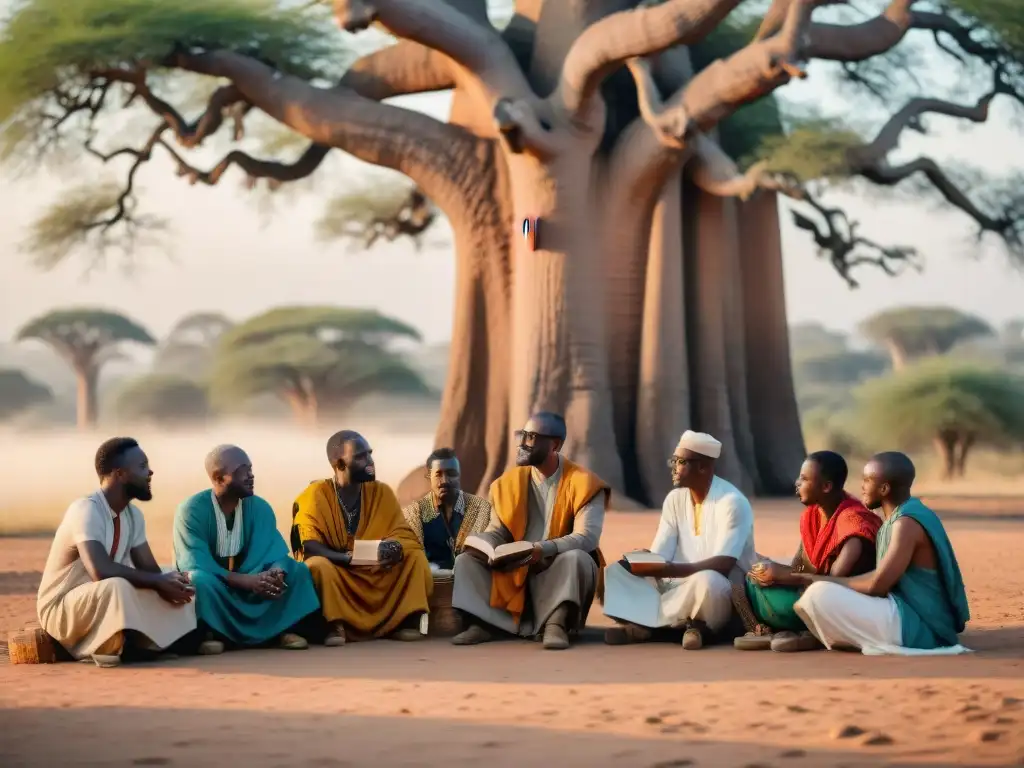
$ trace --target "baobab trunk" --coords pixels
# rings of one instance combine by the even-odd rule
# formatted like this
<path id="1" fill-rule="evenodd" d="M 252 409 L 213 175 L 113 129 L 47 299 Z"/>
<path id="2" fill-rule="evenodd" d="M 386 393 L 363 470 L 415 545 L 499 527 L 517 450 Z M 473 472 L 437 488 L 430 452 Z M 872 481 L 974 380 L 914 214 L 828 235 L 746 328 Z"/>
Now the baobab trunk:
<path id="1" fill-rule="evenodd" d="M 508 156 L 515 220 L 536 219 L 539 223 L 535 250 L 523 238 L 517 238 L 513 253 L 512 328 L 512 371 L 509 418 L 514 428 L 524 424 L 532 412 L 548 410 L 564 414 L 568 428 L 565 453 L 603 477 L 614 489 L 623 489 L 622 467 L 613 427 L 605 332 L 604 301 L 604 266 L 596 222 L 599 210 L 591 180 L 592 148 L 580 143 L 546 163 L 526 154 Z"/>
<path id="2" fill-rule="evenodd" d="M 87 430 L 92 428 L 96 425 L 97 417 L 97 395 L 98 371 L 94 365 L 75 366 L 76 386 L 76 422 L 79 430 Z"/>

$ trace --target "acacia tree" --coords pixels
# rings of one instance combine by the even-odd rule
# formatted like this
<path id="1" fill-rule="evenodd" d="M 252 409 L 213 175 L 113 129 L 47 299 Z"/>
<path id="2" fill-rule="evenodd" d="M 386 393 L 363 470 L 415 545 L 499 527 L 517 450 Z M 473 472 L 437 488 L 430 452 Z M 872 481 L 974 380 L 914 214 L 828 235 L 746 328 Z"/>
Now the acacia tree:
<path id="1" fill-rule="evenodd" d="M 195 312 L 187 315 L 178 321 L 160 345 L 153 367 L 155 373 L 181 375 L 193 379 L 206 379 L 212 366 L 218 341 L 223 334 L 233 326 L 233 322 L 220 312 Z"/>
<path id="2" fill-rule="evenodd" d="M 893 369 L 901 369 L 910 360 L 921 356 L 945 354 L 961 341 L 984 336 L 994 336 L 994 331 L 989 324 L 974 316 L 949 307 L 907 307 L 882 311 L 870 317 L 861 324 L 860 329 L 865 336 L 886 349 L 890 353 Z"/>
<path id="3" fill-rule="evenodd" d="M 149 422 L 166 426 L 192 424 L 203 421 L 209 413 L 207 389 L 190 378 L 165 374 L 150 374 L 129 380 L 118 392 L 114 404 L 118 418 L 128 422 Z"/>
<path id="4" fill-rule="evenodd" d="M 314 427 L 323 411 L 343 412 L 361 397 L 376 392 L 401 393 L 425 393 L 427 389 L 418 375 L 389 346 L 398 339 L 419 340 L 419 335 L 412 327 L 369 310 L 314 306 L 310 307 L 284 307 L 268 311 L 234 327 L 221 338 L 211 381 L 211 394 L 214 404 L 223 407 L 262 394 L 275 394 L 290 405 L 297 422 Z"/>
<path id="5" fill-rule="evenodd" d="M 870 429 L 874 444 L 882 436 L 908 448 L 932 443 L 940 461 L 942 476 L 947 479 L 964 475 L 967 458 L 974 445 L 985 444 L 1001 447 L 1018 446 L 1024 443 L 1024 379 L 1008 372 L 936 360 L 920 363 L 905 371 L 865 385 L 860 393 L 862 422 Z"/>
<path id="6" fill-rule="evenodd" d="M 131 218 L 135 173 L 160 148 L 192 183 L 216 184 L 230 167 L 277 185 L 310 176 L 334 147 L 408 176 L 448 218 L 454 231 L 457 273 L 450 368 L 435 442 L 459 449 L 466 487 L 484 487 L 509 461 L 509 429 L 540 408 L 561 411 L 569 424 L 566 452 L 636 499 L 658 499 L 669 487 L 663 461 L 684 427 L 714 432 L 724 443 L 721 471 L 748 491 L 787 491 L 804 451 L 792 385 L 783 295 L 778 210 L 774 191 L 750 197 L 758 189 L 782 189 L 814 205 L 817 201 L 776 145 L 744 174 L 734 161 L 739 116 L 781 134 L 770 96 L 814 59 L 841 62 L 849 76 L 868 82 L 863 65 L 891 51 L 916 29 L 992 73 L 992 90 L 975 106 L 914 98 L 870 142 L 839 135 L 843 172 L 889 186 L 921 172 L 949 201 L 1021 253 L 1012 197 L 975 202 L 932 160 L 892 167 L 887 158 L 902 134 L 928 112 L 984 120 L 994 95 L 1021 96 L 1020 25 L 1012 6 L 990 14 L 992 3 L 892 1 L 873 18 L 849 24 L 811 20 L 818 7 L 835 0 L 774 0 L 754 37 L 737 35 L 727 19 L 740 4 L 764 11 L 766 5 L 738 0 L 606 0 L 578 4 L 560 0 L 517 0 L 512 20 L 500 31 L 490 22 L 484 0 L 337 0 L 330 6 L 337 23 L 352 33 L 377 24 L 398 39 L 396 44 L 360 58 L 337 80 L 321 65 L 341 59 L 314 6 L 284 12 L 271 2 L 108 0 L 26 0 L 8 25 L 9 53 L 0 56 L 10 86 L 5 110 L 45 146 L 72 113 L 82 117 L 86 148 L 104 162 L 123 157 L 131 167 L 124 196 L 95 226 L 102 232 Z M 258 159 L 238 146 L 207 171 L 185 155 L 231 122 L 237 139 L 251 114 L 261 112 L 309 140 L 308 149 L 292 162 Z M 892 271 L 910 252 L 876 245 L 822 207 L 823 223 L 805 223 L 841 274 L 868 260 Z M 96 149 L 92 128 L 113 109 L 113 93 L 122 90 L 159 117 L 142 147 Z M 189 122 L 156 89 L 179 72 L 218 79 L 203 113 Z M 454 89 L 452 113 L 447 124 L 385 102 L 392 96 Z M 534 249 L 519 235 L 522 221 L 541 221 Z"/>
<path id="7" fill-rule="evenodd" d="M 29 322 L 18 331 L 16 340 L 38 340 L 52 347 L 74 370 L 77 388 L 77 421 L 79 429 L 88 429 L 95 425 L 97 414 L 97 382 L 102 365 L 110 359 L 124 341 L 153 346 L 156 342 L 146 329 L 131 319 L 119 313 L 101 309 L 71 309 L 53 311 Z"/>
<path id="8" fill-rule="evenodd" d="M 34 380 L 21 371 L 13 369 L 0 369 L 0 420 L 7 419 L 33 406 L 51 402 L 53 398 L 52 391 L 46 386 Z"/>

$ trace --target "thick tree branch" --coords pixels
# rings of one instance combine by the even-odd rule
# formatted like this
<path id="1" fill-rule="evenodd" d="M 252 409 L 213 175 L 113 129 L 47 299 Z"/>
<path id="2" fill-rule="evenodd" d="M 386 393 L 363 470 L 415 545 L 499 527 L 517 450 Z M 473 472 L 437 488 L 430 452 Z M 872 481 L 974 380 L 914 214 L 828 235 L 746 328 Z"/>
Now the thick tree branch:
<path id="1" fill-rule="evenodd" d="M 832 0 L 794 0 L 789 6 L 783 28 L 770 38 L 751 43 L 728 58 L 715 61 L 694 77 L 690 83 L 670 99 L 666 106 L 683 111 L 692 125 L 705 133 L 742 106 L 764 97 L 794 77 L 807 77 L 797 62 L 806 60 L 805 43 L 812 13 L 815 8 Z"/>
<path id="2" fill-rule="evenodd" d="M 766 162 L 757 163 L 742 173 L 734 161 L 715 140 L 708 136 L 698 133 L 693 137 L 691 144 L 694 154 L 692 161 L 688 167 L 691 178 L 697 187 L 710 194 L 721 197 L 737 197 L 745 201 L 760 189 L 772 190 L 798 199 L 804 197 L 804 191 L 785 179 L 768 173 Z"/>
<path id="3" fill-rule="evenodd" d="M 628 60 L 627 65 L 636 85 L 640 115 L 644 122 L 650 127 L 661 142 L 667 146 L 682 149 L 695 126 L 679 100 L 675 101 L 670 105 L 666 105 L 662 99 L 648 63 L 646 59 L 636 58 Z"/>
<path id="4" fill-rule="evenodd" d="M 466 162 L 472 162 L 472 153 L 462 152 L 470 136 L 460 128 L 444 124 L 420 113 L 366 99 L 345 88 L 320 89 L 296 77 L 281 74 L 265 64 L 239 54 L 224 51 L 198 54 L 177 53 L 170 63 L 184 70 L 229 79 L 246 100 L 272 118 L 321 145 L 340 148 L 367 162 L 396 170 L 411 178 L 433 200 L 443 208 L 457 186 Z"/>
<path id="5" fill-rule="evenodd" d="M 416 42 L 449 58 L 475 76 L 483 90 L 488 107 L 492 109 L 502 98 L 531 101 L 535 96 L 509 47 L 492 26 L 478 23 L 465 14 L 441 2 L 429 0 L 333 0 L 334 14 L 340 26 L 350 32 L 363 30 L 376 21 L 397 37 Z"/>
<path id="6" fill-rule="evenodd" d="M 849 219 L 845 212 L 838 208 L 824 206 L 808 192 L 804 191 L 801 200 L 809 205 L 819 214 L 824 226 L 797 211 L 791 211 L 794 223 L 799 228 L 811 233 L 820 255 L 828 257 L 833 267 L 852 289 L 860 286 L 850 273 L 855 268 L 867 265 L 875 266 L 891 276 L 895 276 L 908 267 L 920 271 L 917 249 L 907 246 L 883 246 L 858 234 L 859 223 Z"/>
<path id="7" fill-rule="evenodd" d="M 454 64 L 448 57 L 419 43 L 409 40 L 401 40 L 394 44 L 358 59 L 346 72 L 340 81 L 341 86 L 352 90 L 365 98 L 380 101 L 397 96 L 447 90 L 455 87 Z"/>
<path id="8" fill-rule="evenodd" d="M 659 5 L 643 2 L 635 9 L 611 14 L 589 26 L 574 42 L 565 60 L 559 84 L 551 98 L 570 119 L 577 121 L 588 111 L 589 102 L 605 78 L 631 59 L 659 53 L 677 45 L 688 45 L 699 41 L 716 28 L 742 0 L 669 0 Z"/>
<path id="9" fill-rule="evenodd" d="M 886 9 L 879 15 L 858 24 L 848 25 L 815 23 L 808 31 L 806 54 L 809 58 L 815 58 L 846 62 L 861 61 L 886 52 L 898 44 L 913 26 L 915 15 L 912 8 L 919 0 L 891 0 Z"/>
<path id="10" fill-rule="evenodd" d="M 549 126 L 544 124 L 530 102 L 502 99 L 495 106 L 493 115 L 496 129 L 508 150 L 514 154 L 527 153 L 545 161 L 551 159 L 564 149 L 568 137 L 563 133 L 551 130 Z"/>

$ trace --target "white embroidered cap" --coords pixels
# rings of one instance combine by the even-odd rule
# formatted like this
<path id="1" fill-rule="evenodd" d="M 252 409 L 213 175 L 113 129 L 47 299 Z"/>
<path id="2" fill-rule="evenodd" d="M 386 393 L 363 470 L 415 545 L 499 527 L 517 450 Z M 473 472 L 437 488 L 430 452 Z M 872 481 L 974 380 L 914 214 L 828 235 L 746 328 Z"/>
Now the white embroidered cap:
<path id="1" fill-rule="evenodd" d="M 710 458 L 715 459 L 720 458 L 722 443 L 709 434 L 695 432 L 691 430 L 687 430 L 681 437 L 676 451 L 688 450 Z"/>

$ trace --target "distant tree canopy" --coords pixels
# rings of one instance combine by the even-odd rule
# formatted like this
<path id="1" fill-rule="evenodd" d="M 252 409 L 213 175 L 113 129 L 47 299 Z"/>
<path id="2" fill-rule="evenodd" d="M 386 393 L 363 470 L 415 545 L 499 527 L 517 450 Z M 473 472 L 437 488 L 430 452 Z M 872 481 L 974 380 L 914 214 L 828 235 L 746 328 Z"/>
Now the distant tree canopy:
<path id="1" fill-rule="evenodd" d="M 990 325 L 981 319 L 950 307 L 935 306 L 931 307 L 908 307 L 882 311 L 863 322 L 859 328 L 865 336 L 887 350 L 891 356 L 893 369 L 902 368 L 910 360 L 921 356 L 944 354 L 956 345 L 966 340 L 983 336 L 993 336 L 994 332 Z"/>
<path id="2" fill-rule="evenodd" d="M 206 379 L 212 370 L 218 342 L 222 334 L 233 326 L 233 322 L 221 313 L 211 312 L 197 312 L 185 316 L 173 327 L 158 349 L 153 368 L 156 373 L 179 375 L 196 381 Z"/>
<path id="3" fill-rule="evenodd" d="M 790 328 L 790 344 L 794 358 L 842 352 L 846 351 L 849 347 L 849 342 L 847 334 L 829 329 L 820 323 L 814 322 L 794 323 Z"/>
<path id="4" fill-rule="evenodd" d="M 17 340 L 39 340 L 54 349 L 73 369 L 77 385 L 77 420 L 80 429 L 95 426 L 97 414 L 97 382 L 100 369 L 116 352 L 118 345 L 127 342 L 149 345 L 155 344 L 155 340 L 146 329 L 123 314 L 102 309 L 78 308 L 54 311 L 33 320 L 22 327 L 16 336 Z"/>
<path id="5" fill-rule="evenodd" d="M 33 380 L 20 370 L 6 369 L 0 369 L 0 420 L 6 420 L 34 406 L 52 402 L 53 394 L 48 387 Z"/>
<path id="6" fill-rule="evenodd" d="M 130 380 L 117 394 L 114 405 L 115 415 L 120 420 L 132 423 L 148 422 L 166 426 L 185 425 L 203 421 L 210 414 L 206 388 L 190 379 L 171 375 L 151 374 Z"/>
<path id="7" fill-rule="evenodd" d="M 221 339 L 211 382 L 211 396 L 216 407 L 227 409 L 233 404 L 260 394 L 273 393 L 287 402 L 299 422 L 314 424 L 322 411 L 344 411 L 360 398 L 373 392 L 421 394 L 428 390 L 421 378 L 390 346 L 399 339 L 418 341 L 420 337 L 415 328 L 370 310 L 329 307 L 284 307 L 265 312 L 229 330 Z"/>
<path id="8" fill-rule="evenodd" d="M 931 443 L 937 452 L 946 478 L 963 475 L 969 451 L 978 443 L 1003 447 L 1024 444 L 1024 377 L 1004 371 L 955 363 L 948 360 L 927 360 L 884 378 L 869 382 L 858 392 L 862 430 L 872 435 L 876 446 L 884 440 L 910 450 Z"/>
<path id="9" fill-rule="evenodd" d="M 889 368 L 888 356 L 877 351 L 851 349 L 847 334 L 829 329 L 818 323 L 804 323 L 791 326 L 790 333 L 794 385 L 801 413 L 806 416 L 816 409 L 824 409 L 829 412 L 850 407 L 852 388 L 866 379 L 877 376 Z"/>

